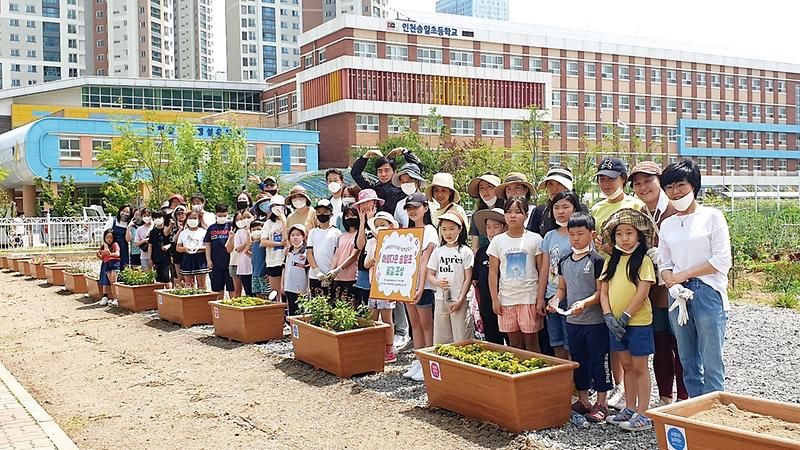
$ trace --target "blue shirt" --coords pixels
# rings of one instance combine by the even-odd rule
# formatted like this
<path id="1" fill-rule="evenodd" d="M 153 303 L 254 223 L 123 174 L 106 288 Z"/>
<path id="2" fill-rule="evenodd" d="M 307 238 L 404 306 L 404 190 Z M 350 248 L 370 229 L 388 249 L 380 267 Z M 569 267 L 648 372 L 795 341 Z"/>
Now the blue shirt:
<path id="1" fill-rule="evenodd" d="M 571 246 L 568 235 L 560 235 L 557 228 L 546 233 L 540 246 L 541 251 L 545 254 L 549 261 L 548 282 L 545 297 L 550 298 L 555 295 L 558 288 L 558 264 L 565 256 L 571 252 Z"/>
<path id="2" fill-rule="evenodd" d="M 257 242 L 252 243 L 251 250 L 251 258 L 253 270 L 252 274 L 253 278 L 257 278 L 266 276 L 266 267 L 265 263 L 266 255 L 266 249 L 260 246 L 260 241 L 255 241 Z"/>

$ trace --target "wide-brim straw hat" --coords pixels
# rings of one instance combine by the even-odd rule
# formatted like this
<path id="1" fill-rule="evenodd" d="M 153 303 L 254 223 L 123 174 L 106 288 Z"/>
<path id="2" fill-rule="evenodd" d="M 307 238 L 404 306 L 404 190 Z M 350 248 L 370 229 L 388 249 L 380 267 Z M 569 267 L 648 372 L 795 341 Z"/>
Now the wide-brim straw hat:
<path id="1" fill-rule="evenodd" d="M 621 224 L 627 224 L 632 226 L 645 235 L 646 244 L 650 249 L 656 241 L 656 226 L 651 217 L 647 214 L 641 211 L 630 208 L 623 208 L 612 214 L 603 226 L 602 233 L 602 240 L 603 246 L 607 249 L 613 249 L 614 245 L 612 238 L 615 228 Z"/>
<path id="2" fill-rule="evenodd" d="M 475 224 L 478 230 L 480 235 L 486 235 L 486 223 L 487 219 L 492 219 L 505 224 L 505 214 L 502 208 L 493 208 L 491 209 L 484 209 L 476 211 L 472 216 Z"/>
<path id="3" fill-rule="evenodd" d="M 439 225 L 441 226 L 442 221 L 449 221 L 458 224 L 462 228 L 464 228 L 466 222 L 466 218 L 459 213 L 453 211 L 449 211 L 439 216 L 438 217 Z"/>
<path id="4" fill-rule="evenodd" d="M 525 174 L 517 172 L 510 172 L 506 177 L 503 183 L 497 186 L 495 190 L 496 196 L 501 199 L 507 199 L 505 190 L 509 185 L 517 183 L 522 184 L 527 188 L 529 192 L 531 197 L 535 196 L 536 191 L 533 185 L 529 182 L 527 177 Z"/>
<path id="5" fill-rule="evenodd" d="M 452 203 L 459 203 L 460 199 L 460 193 L 455 189 L 453 177 L 450 173 L 441 172 L 434 175 L 433 179 L 431 183 L 426 189 L 426 197 L 429 201 L 433 201 L 433 188 L 436 186 L 448 188 L 454 192 L 453 200 Z"/>
<path id="6" fill-rule="evenodd" d="M 479 187 L 481 180 L 491 185 L 495 188 L 501 184 L 501 180 L 498 176 L 489 174 L 485 174 L 475 178 L 471 180 L 468 186 L 468 193 L 471 197 L 475 198 L 479 198 Z"/>
<path id="7" fill-rule="evenodd" d="M 285 199 L 285 203 L 287 206 L 291 204 L 291 202 L 294 197 L 301 196 L 305 198 L 310 205 L 311 199 L 307 192 L 306 188 L 299 185 L 295 185 L 291 190 L 289 194 Z"/>
<path id="8" fill-rule="evenodd" d="M 562 185 L 568 191 L 573 191 L 573 183 L 574 181 L 572 172 L 568 169 L 563 167 L 557 167 L 551 169 L 547 172 L 546 177 L 540 182 L 538 187 L 540 190 L 545 189 L 547 181 L 554 181 Z"/>

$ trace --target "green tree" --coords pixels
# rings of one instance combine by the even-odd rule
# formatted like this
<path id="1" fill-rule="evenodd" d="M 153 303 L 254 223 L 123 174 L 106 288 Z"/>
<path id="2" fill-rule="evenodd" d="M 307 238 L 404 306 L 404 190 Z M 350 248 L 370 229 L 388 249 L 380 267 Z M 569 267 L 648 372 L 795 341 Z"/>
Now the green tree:
<path id="1" fill-rule="evenodd" d="M 40 198 L 45 202 L 51 206 L 52 215 L 59 217 L 74 217 L 79 215 L 83 201 L 77 196 L 77 189 L 74 179 L 70 174 L 68 178 L 65 174 L 61 176 L 60 191 L 53 188 L 52 169 L 48 168 L 47 178 L 34 177 L 35 186 L 40 190 Z"/>
<path id="2" fill-rule="evenodd" d="M 5 190 L 0 190 L 0 217 L 12 217 L 15 212 L 15 204 L 14 199 L 9 196 Z M 9 172 L 2 168 L 0 168 L 0 183 L 7 178 L 9 174 Z"/>
<path id="3" fill-rule="evenodd" d="M 520 142 L 521 148 L 527 151 L 531 160 L 530 167 L 530 171 L 522 172 L 532 175 L 531 182 L 535 185 L 543 178 L 548 168 L 548 162 L 542 151 L 545 136 L 549 136 L 549 125 L 543 118 L 547 111 L 534 104 L 528 107 L 528 116 L 520 122 L 520 128 L 516 136 Z"/>
<path id="4" fill-rule="evenodd" d="M 212 206 L 218 204 L 234 205 L 237 197 L 245 184 L 246 174 L 246 140 L 242 131 L 236 128 L 230 128 L 230 133 L 224 133 L 214 136 L 211 140 L 195 142 L 201 149 L 204 159 L 199 171 L 200 177 L 200 187 L 206 199 L 206 203 Z"/>

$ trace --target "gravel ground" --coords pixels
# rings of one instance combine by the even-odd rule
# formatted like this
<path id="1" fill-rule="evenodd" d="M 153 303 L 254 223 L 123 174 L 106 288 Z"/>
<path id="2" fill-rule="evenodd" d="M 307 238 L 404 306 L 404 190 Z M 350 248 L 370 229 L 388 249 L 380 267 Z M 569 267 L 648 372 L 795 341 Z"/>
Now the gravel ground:
<path id="1" fill-rule="evenodd" d="M 408 407 L 402 414 L 466 439 L 469 447 L 521 449 L 655 449 L 657 445 L 654 432 L 629 433 L 605 424 L 593 425 L 587 429 L 580 429 L 570 424 L 554 429 L 515 435 L 506 432 L 492 425 L 465 418 L 447 411 L 428 409 L 424 384 L 404 379 L 402 375 L 412 360 L 412 352 L 401 353 L 398 363 L 387 366 L 384 373 L 355 377 L 350 380 L 343 380 L 293 360 L 293 351 L 290 340 L 286 339 L 250 346 L 246 346 L 213 336 L 213 327 L 206 325 L 193 327 L 186 330 L 159 320 L 156 311 L 141 313 L 140 320 L 155 329 L 173 336 L 188 335 L 205 344 L 212 350 L 216 348 L 239 352 L 250 347 L 263 355 L 265 361 L 277 361 L 274 366 L 293 379 L 322 392 L 347 390 L 352 394 L 378 394 L 398 401 Z M 734 306 L 730 313 L 725 352 L 728 391 L 793 402 L 800 403 L 800 313 L 794 311 L 752 306 Z M 657 400 L 655 388 L 652 397 L 653 405 Z"/>
<path id="2" fill-rule="evenodd" d="M 800 403 L 800 312 L 764 307 L 734 305 L 730 312 L 725 345 L 726 385 L 730 392 L 751 395 L 778 400 Z M 568 424 L 560 428 L 526 433 L 513 439 L 507 448 L 538 448 L 567 449 L 653 449 L 658 447 L 654 432 L 629 433 L 607 424 L 598 424 L 584 430 Z M 355 377 L 351 379 L 360 387 L 420 407 L 425 407 L 427 400 L 424 384 L 408 381 L 401 376 L 413 359 L 413 352 L 404 352 L 399 356 L 398 363 L 387 366 L 384 373 Z M 259 350 L 269 354 L 285 358 L 294 358 L 290 339 L 255 345 Z M 190 329 L 191 332 L 213 335 L 213 326 L 198 326 Z M 656 405 L 658 401 L 655 380 L 651 372 L 652 391 L 651 405 Z M 334 375 L 324 374 L 333 383 L 339 381 Z M 439 410 L 442 415 L 456 417 L 453 413 Z M 498 432 L 502 431 L 488 424 L 481 424 Z"/>

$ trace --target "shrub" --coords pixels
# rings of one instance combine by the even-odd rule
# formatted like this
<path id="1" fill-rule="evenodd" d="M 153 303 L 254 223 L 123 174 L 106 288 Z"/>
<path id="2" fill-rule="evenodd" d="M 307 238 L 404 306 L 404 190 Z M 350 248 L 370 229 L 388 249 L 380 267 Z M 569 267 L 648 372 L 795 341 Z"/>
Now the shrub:
<path id="1" fill-rule="evenodd" d="M 800 263 L 792 261 L 778 261 L 764 264 L 757 266 L 762 269 L 766 276 L 766 287 L 768 291 L 779 293 L 789 293 L 800 294 Z"/>
<path id="2" fill-rule="evenodd" d="M 117 281 L 126 285 L 135 286 L 151 284 L 155 283 L 155 270 L 152 269 L 146 270 L 139 268 L 128 266 L 120 272 Z"/>
<path id="3" fill-rule="evenodd" d="M 310 315 L 308 322 L 313 325 L 336 332 L 348 331 L 354 329 L 372 326 L 371 314 L 368 308 L 364 305 L 360 305 L 356 307 L 346 301 L 338 300 L 332 307 L 329 303 L 327 298 L 323 296 L 316 296 L 314 297 L 305 297 L 299 300 L 298 304 L 302 312 Z"/>
<path id="4" fill-rule="evenodd" d="M 73 274 L 77 275 L 78 274 L 88 274 L 92 270 L 84 267 L 76 266 L 71 266 L 65 269 L 65 273 Z"/>
<path id="5" fill-rule="evenodd" d="M 797 294 L 791 293 L 785 293 L 778 296 L 773 302 L 773 306 L 778 308 L 797 309 L 800 307 L 800 301 Z"/>

